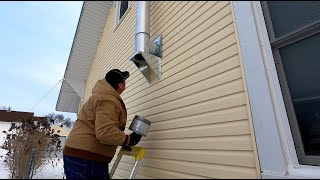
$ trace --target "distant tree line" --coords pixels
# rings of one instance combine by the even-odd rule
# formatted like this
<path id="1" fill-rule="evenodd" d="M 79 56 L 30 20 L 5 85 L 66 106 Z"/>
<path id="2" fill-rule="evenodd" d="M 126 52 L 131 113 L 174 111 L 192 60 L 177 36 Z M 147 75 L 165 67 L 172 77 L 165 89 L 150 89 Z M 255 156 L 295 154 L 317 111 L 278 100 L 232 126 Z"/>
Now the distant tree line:
<path id="1" fill-rule="evenodd" d="M 63 114 L 48 113 L 50 114 L 46 115 L 47 119 L 47 123 L 52 124 L 60 124 L 65 126 L 69 128 L 71 128 L 73 124 L 73 123 L 69 117 L 67 118 L 65 118 Z"/>
<path id="2" fill-rule="evenodd" d="M 2 106 L 1 108 L 0 106 L 0 110 L 6 110 L 11 111 L 13 109 L 10 107 Z"/>

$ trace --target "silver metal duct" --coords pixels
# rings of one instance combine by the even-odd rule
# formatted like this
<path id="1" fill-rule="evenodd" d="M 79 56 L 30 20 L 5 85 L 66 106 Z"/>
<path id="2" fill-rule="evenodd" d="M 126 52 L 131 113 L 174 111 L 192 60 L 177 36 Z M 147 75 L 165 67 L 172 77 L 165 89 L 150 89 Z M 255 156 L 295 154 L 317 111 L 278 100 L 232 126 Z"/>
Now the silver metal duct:
<path id="1" fill-rule="evenodd" d="M 157 80 L 161 78 L 161 68 L 162 46 L 162 37 L 158 36 L 151 44 L 150 39 L 150 1 L 137 1 L 136 25 L 135 44 L 135 53 L 131 56 L 130 60 L 134 62 L 134 63 L 149 82 L 150 83 L 156 76 Z"/>
<path id="2" fill-rule="evenodd" d="M 148 44 L 150 40 L 150 1 L 137 1 L 137 5 L 136 24 L 135 45 L 135 50 L 137 51 L 141 51 L 147 53 L 149 53 L 149 49 Z"/>

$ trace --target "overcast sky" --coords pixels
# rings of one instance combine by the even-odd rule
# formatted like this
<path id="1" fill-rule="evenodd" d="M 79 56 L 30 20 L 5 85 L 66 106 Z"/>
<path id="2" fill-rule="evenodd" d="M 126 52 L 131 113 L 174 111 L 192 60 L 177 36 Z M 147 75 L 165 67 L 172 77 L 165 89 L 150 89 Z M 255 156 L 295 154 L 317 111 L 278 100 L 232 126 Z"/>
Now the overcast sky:
<path id="1" fill-rule="evenodd" d="M 63 77 L 68 59 L 74 36 L 82 7 L 82 1 L 52 1 L 48 2 L 42 1 L 15 1 L 9 2 L 0 1 L 0 8 L 0 83 L 0 107 L 5 106 L 9 106 L 15 111 L 35 112 L 35 116 L 42 116 L 51 113 L 61 113 L 75 121 L 76 117 L 76 113 L 66 113 L 54 111 L 61 86 L 61 82 L 48 94 L 48 93 Z M 47 93 L 48 95 L 37 105 L 36 105 Z"/>

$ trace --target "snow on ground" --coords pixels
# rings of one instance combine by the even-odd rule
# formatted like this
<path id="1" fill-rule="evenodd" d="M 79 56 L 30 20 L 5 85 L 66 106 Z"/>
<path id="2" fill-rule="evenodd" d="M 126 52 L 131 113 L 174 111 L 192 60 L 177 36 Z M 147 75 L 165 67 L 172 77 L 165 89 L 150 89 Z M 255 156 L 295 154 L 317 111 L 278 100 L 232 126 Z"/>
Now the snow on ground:
<path id="1" fill-rule="evenodd" d="M 65 179 L 63 166 L 63 162 L 62 158 L 52 158 L 52 160 L 47 160 L 45 164 L 41 166 L 33 176 L 32 179 Z M 3 162 L 5 154 L 8 152 L 0 147 L 0 156 L 0 179 L 8 179 L 10 178 L 8 169 L 5 162 Z"/>
<path id="2" fill-rule="evenodd" d="M 0 149 L 0 156 L 3 156 L 1 157 L 0 158 L 0 179 L 9 179 L 9 172 L 5 162 L 4 163 L 5 155 L 7 152 L 7 151 L 1 148 Z"/>
<path id="3" fill-rule="evenodd" d="M 52 158 L 54 159 L 50 160 L 40 167 L 35 174 L 34 174 L 32 179 L 65 179 L 63 165 L 63 160 L 60 158 Z"/>

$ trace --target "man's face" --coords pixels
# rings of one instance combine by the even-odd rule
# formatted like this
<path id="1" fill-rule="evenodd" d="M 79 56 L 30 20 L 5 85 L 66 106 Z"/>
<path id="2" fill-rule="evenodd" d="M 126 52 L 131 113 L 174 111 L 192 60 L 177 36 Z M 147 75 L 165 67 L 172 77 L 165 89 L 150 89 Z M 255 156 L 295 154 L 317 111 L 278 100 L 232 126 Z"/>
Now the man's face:
<path id="1" fill-rule="evenodd" d="M 119 89 L 118 87 L 119 91 L 118 91 L 120 95 L 125 89 L 125 79 L 124 81 L 119 83 Z"/>

